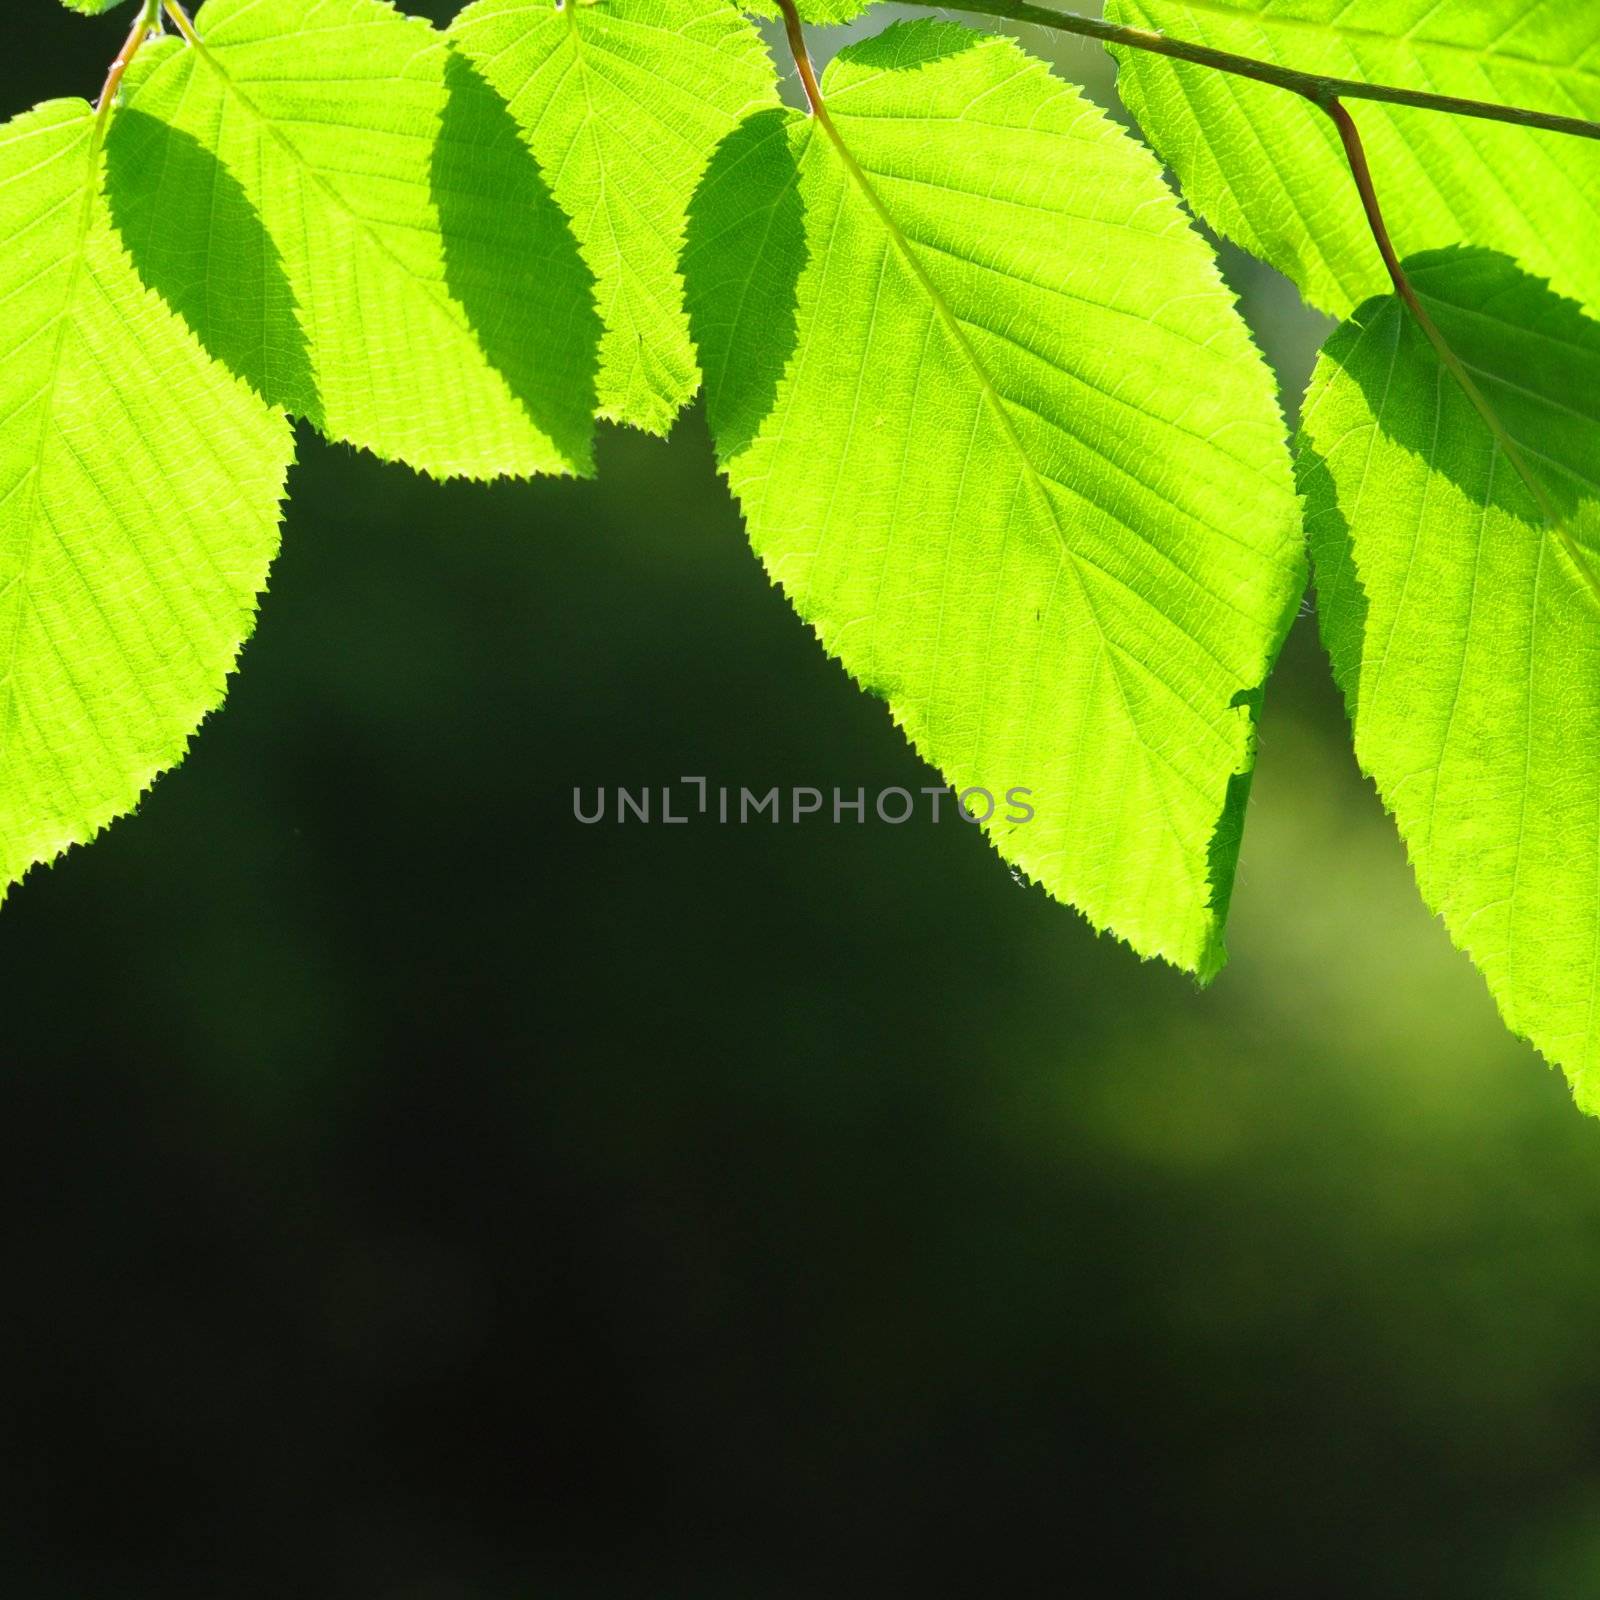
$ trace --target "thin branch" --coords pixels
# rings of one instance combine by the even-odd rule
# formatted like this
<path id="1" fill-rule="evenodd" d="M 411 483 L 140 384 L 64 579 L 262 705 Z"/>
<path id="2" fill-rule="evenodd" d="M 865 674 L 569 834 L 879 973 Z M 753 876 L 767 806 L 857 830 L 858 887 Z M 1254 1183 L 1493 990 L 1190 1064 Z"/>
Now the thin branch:
<path id="1" fill-rule="evenodd" d="M 908 0 L 940 11 L 956 10 L 1021 23 L 1027 23 L 1196 64 L 1291 91 L 1323 106 L 1337 99 L 1364 99 L 1600 140 L 1600 122 L 1498 104 L 1299 71 L 1203 45 L 1176 39 L 1155 31 L 1124 26 L 1018 0 Z"/>

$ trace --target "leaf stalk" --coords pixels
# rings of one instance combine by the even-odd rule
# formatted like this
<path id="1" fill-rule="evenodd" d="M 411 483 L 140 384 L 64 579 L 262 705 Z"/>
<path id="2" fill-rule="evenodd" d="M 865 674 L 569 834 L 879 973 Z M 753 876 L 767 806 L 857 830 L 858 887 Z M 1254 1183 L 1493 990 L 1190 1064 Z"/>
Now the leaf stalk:
<path id="1" fill-rule="evenodd" d="M 126 73 L 147 38 L 161 27 L 160 21 L 162 0 L 141 0 L 140 12 L 116 57 L 111 64 L 95 106 L 97 135 L 102 134 L 111 109 Z"/>
<path id="2" fill-rule="evenodd" d="M 789 49 L 801 80 L 811 114 L 821 120 L 828 120 L 814 68 L 809 56 L 802 25 L 794 0 L 778 0 L 783 17 Z"/>
<path id="3" fill-rule="evenodd" d="M 185 42 L 193 46 L 199 43 L 190 18 L 182 6 L 171 0 L 164 0 L 164 8 L 165 12 Z M 162 4 L 163 0 L 157 0 L 157 4 Z"/>

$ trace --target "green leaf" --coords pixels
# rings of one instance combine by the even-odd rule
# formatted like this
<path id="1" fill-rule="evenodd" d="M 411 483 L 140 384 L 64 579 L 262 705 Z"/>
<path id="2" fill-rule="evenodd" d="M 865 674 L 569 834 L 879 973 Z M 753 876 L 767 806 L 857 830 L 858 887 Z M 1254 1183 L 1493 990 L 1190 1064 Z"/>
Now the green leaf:
<path id="1" fill-rule="evenodd" d="M 959 790 L 1031 788 L 1035 819 L 1012 824 L 1002 800 L 987 832 L 1006 858 L 1137 948 L 1209 976 L 1223 958 L 1220 936 L 1254 738 L 1254 705 L 1303 585 L 1298 515 L 1274 388 L 1203 242 L 1187 223 L 1150 154 L 1012 42 L 932 21 L 899 25 L 840 54 L 823 81 L 840 142 L 800 113 L 759 112 L 720 148 L 692 210 L 684 267 L 719 458 L 743 504 L 754 548 L 829 650 L 889 706 L 916 746 Z"/>
<path id="2" fill-rule="evenodd" d="M 875 0 L 796 0 L 796 8 L 803 21 L 809 24 L 825 26 L 838 25 L 850 22 L 870 9 Z M 743 8 L 751 14 L 772 19 L 781 18 L 781 10 L 774 0 L 750 0 Z"/>
<path id="3" fill-rule="evenodd" d="M 112 204 L 137 265 L 213 350 L 271 400 L 310 417 L 326 434 L 444 477 L 590 470 L 594 374 L 599 331 L 590 278 L 567 226 L 501 100 L 425 21 L 402 16 L 380 0 L 210 0 L 195 19 L 200 45 L 170 39 L 146 49 L 128 75 L 128 107 L 112 133 Z M 239 284 L 265 272 L 266 295 L 252 300 Z"/>
<path id="4" fill-rule="evenodd" d="M 1425 897 L 1484 974 L 1508 1024 L 1568 1071 L 1581 1104 L 1600 1111 L 1600 614 L 1593 563 L 1600 546 L 1600 325 L 1491 252 L 1454 250 L 1416 257 L 1407 265 L 1424 304 L 1487 398 L 1557 518 L 1552 526 L 1515 466 L 1411 318 L 1393 298 L 1370 301 L 1328 343 L 1313 379 L 1299 444 L 1323 633 L 1353 721 L 1357 756 L 1397 820 Z"/>
<path id="5" fill-rule="evenodd" d="M 112 229 L 100 191 L 93 113 L 82 101 L 56 101 L 0 127 L 0 226 L 8 243 L 0 263 L 0 544 L 0 889 L 129 810 L 159 773 L 179 761 L 200 720 L 220 703 L 277 545 L 278 504 L 293 445 L 289 425 L 204 354 L 182 322 L 139 282 Z"/>
<path id="6" fill-rule="evenodd" d="M 559 7 L 551 0 L 478 0 L 451 24 L 451 37 L 508 103 L 572 223 L 595 280 L 605 334 L 600 348 L 599 414 L 662 434 L 699 385 L 678 270 L 686 208 L 714 147 L 749 111 L 776 103 L 774 65 L 754 27 L 726 0 L 580 0 Z"/>
<path id="7" fill-rule="evenodd" d="M 1484 0 L 1108 0 L 1106 17 L 1302 70 L 1600 120 L 1600 9 L 1590 4 Z M 1292 93 L 1135 50 L 1119 49 L 1119 91 L 1142 127 L 1178 174 L 1190 203 L 1220 231 L 1291 277 L 1314 306 L 1338 315 L 1389 287 L 1336 135 L 1327 115 Z M 1600 143 L 1444 114 L 1361 101 L 1352 103 L 1391 230 L 1402 255 L 1466 241 L 1514 255 L 1564 293 L 1600 313 Z"/>
<path id="8" fill-rule="evenodd" d="M 82 14 L 91 16 L 103 14 L 124 4 L 128 0 L 62 0 L 62 4 L 68 9 Z"/>

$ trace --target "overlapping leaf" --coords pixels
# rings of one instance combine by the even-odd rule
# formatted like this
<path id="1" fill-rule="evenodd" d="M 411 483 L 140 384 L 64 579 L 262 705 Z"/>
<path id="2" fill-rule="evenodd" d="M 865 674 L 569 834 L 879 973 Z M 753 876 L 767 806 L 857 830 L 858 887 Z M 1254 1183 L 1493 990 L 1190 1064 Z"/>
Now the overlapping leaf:
<path id="1" fill-rule="evenodd" d="M 772 61 L 755 30 L 728 0 L 615 0 L 557 5 L 554 0 L 478 0 L 451 24 L 451 37 L 508 103 L 570 219 L 595 280 L 604 329 L 598 386 L 601 415 L 663 434 L 700 384 L 683 303 L 678 263 L 687 204 L 715 146 L 748 111 L 777 102 Z"/>
<path id="2" fill-rule="evenodd" d="M 1397 819 L 1425 896 L 1485 975 L 1507 1022 L 1567 1070 L 1586 1109 L 1600 1110 L 1600 567 L 1600 327 L 1499 255 L 1450 250 L 1410 262 L 1414 285 L 1514 442 L 1507 453 L 1407 313 L 1392 299 L 1370 301 L 1328 342 L 1308 399 L 1300 448 L 1323 632 L 1352 716 L 1358 757 Z M 1548 516 L 1517 469 L 1517 459 L 1541 486 Z"/>
<path id="3" fill-rule="evenodd" d="M 382 0 L 210 0 L 194 19 L 199 44 L 170 39 L 147 48 L 135 64 L 112 135 L 112 203 L 139 270 L 190 322 L 205 343 L 273 401 L 310 416 L 329 435 L 444 476 L 589 470 L 598 322 L 589 278 L 569 229 L 501 100 L 426 22 L 403 16 Z"/>
<path id="4" fill-rule="evenodd" d="M 220 702 L 276 548 L 278 502 L 293 447 L 288 423 L 204 354 L 184 324 L 140 283 L 110 225 L 99 184 L 99 157 L 92 112 L 81 100 L 52 102 L 0 128 L 0 213 L 7 242 L 0 268 L 0 675 L 0 889 L 132 807 L 156 775 L 179 760 L 199 721 Z"/>
<path id="5" fill-rule="evenodd" d="M 1302 70 L 1600 120 L 1600 7 L 1590 4 L 1479 0 L 1107 0 L 1107 17 Z M 1119 89 L 1141 125 L 1178 174 L 1191 203 L 1215 227 L 1293 278 L 1311 303 L 1339 316 L 1388 286 L 1333 128 L 1322 112 L 1292 93 L 1135 50 L 1119 50 Z M 1600 315 L 1600 142 L 1364 101 L 1353 107 L 1402 254 L 1468 241 L 1512 255 Z"/>
<path id="6" fill-rule="evenodd" d="M 1012 43 L 942 23 L 901 24 L 837 57 L 823 83 L 838 138 L 800 113 L 758 113 L 722 146 L 694 203 L 684 266 L 716 444 L 762 559 L 831 652 L 889 705 L 918 748 L 961 790 L 1031 788 L 1035 819 L 1012 825 L 998 808 L 989 835 L 1007 858 L 1139 949 L 1206 974 L 1215 968 L 1253 742 L 1254 705 L 1300 589 L 1299 517 L 1273 387 L 1204 244 L 1184 219 L 1148 152 Z"/>

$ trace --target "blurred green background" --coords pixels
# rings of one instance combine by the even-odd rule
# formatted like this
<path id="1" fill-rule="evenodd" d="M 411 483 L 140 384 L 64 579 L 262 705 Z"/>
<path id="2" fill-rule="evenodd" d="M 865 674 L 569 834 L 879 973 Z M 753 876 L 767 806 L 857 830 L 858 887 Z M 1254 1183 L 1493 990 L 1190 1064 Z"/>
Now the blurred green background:
<path id="1" fill-rule="evenodd" d="M 712 782 L 875 786 L 931 782 L 882 711 L 825 658 L 750 556 L 695 412 L 667 444 L 609 431 L 597 483 L 438 487 L 303 435 L 281 562 L 230 702 L 136 817 L 15 892 L 3 915 L 0 1591 L 10 1598 L 441 1600 L 1090 1594 L 1574 1597 L 1600 1592 L 1600 1128 L 1577 1115 L 1558 1076 L 1503 1031 L 1480 982 L 1418 900 L 1399 843 L 1356 769 L 1309 615 L 1298 623 L 1269 696 L 1225 973 L 1209 993 L 1103 939 L 1012 876 L 969 826 L 582 828 L 570 816 L 574 785 Z M 3 66 L 6 115 L 55 93 L 93 93 L 127 16 L 85 21 L 27 0 Z M 1323 331 L 1283 285 L 1229 257 L 1250 317 L 1293 392 Z M 1109 90 L 1100 56 L 1058 46 L 1064 70 Z"/>

